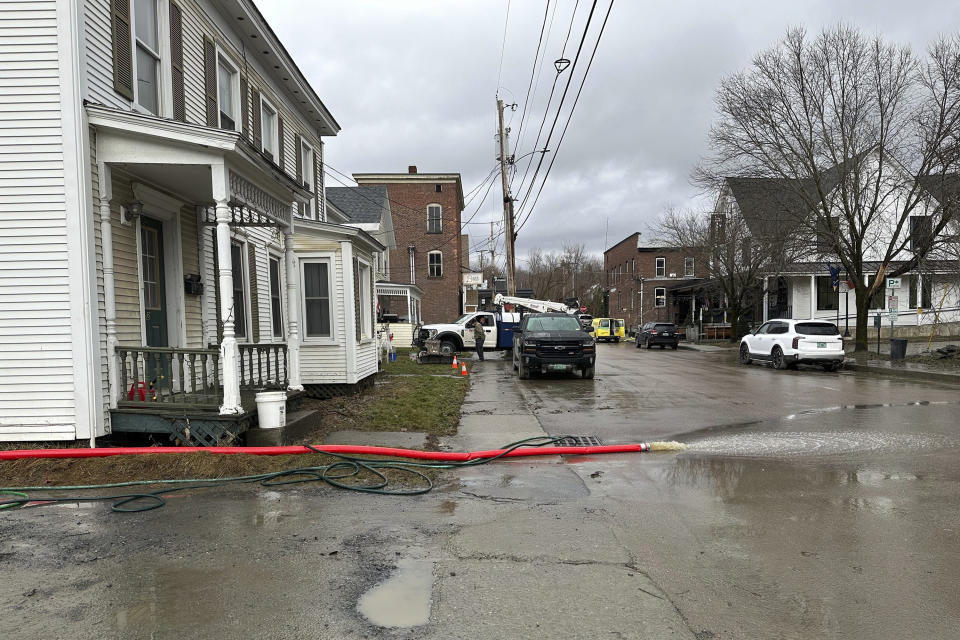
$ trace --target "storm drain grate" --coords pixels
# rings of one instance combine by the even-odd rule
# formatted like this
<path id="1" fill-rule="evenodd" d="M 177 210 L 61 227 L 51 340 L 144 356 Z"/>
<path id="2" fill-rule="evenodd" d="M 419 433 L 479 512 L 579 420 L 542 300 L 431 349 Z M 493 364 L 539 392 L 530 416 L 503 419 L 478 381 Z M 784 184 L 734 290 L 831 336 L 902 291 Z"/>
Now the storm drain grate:
<path id="1" fill-rule="evenodd" d="M 597 436 L 578 435 L 574 436 L 570 435 L 559 440 L 552 446 L 600 446 L 603 444 Z"/>

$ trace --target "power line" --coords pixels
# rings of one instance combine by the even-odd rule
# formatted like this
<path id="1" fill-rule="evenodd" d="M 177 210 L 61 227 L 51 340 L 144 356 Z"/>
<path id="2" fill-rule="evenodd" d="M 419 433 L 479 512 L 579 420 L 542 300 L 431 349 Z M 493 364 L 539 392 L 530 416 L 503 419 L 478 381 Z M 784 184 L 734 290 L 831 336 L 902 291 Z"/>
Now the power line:
<path id="1" fill-rule="evenodd" d="M 606 25 L 613 6 L 614 0 L 610 0 L 610 4 L 607 11 L 599 32 L 586 68 L 572 106 L 569 112 L 564 126 L 556 146 L 552 157 L 533 203 L 527 211 L 525 217 L 518 226 L 517 233 L 529 219 L 538 201 L 554 164 L 575 110 L 591 67 Z M 521 209 L 522 209 L 525 203 L 521 203 Z"/>
<path id="2" fill-rule="evenodd" d="M 499 94 L 500 84 L 501 79 L 505 48 L 510 8 L 511 1 L 508 0 L 501 47 L 501 53 L 500 60 L 497 83 L 497 94 Z"/>
<path id="3" fill-rule="evenodd" d="M 543 147 L 548 147 L 553 135 L 563 107 L 577 65 L 585 42 L 596 6 L 598 0 L 593 0 L 578 48 L 572 64 L 570 68 L 570 72 L 558 105 L 556 113 L 546 140 Z M 527 202 L 535 184 L 537 176 L 544 160 L 544 154 L 541 154 L 536 168 L 527 189 L 527 191 L 521 202 L 520 208 L 523 209 L 523 204 Z"/>
<path id="4" fill-rule="evenodd" d="M 560 74 L 559 70 L 554 77 L 549 96 L 533 147 L 534 151 L 539 148 L 539 143 L 546 120 L 549 114 L 552 101 Z M 575 6 L 571 15 L 570 22 L 561 53 L 561 58 L 564 57 L 566 49 L 575 19 L 580 0 L 576 0 Z M 523 176 L 517 189 L 518 194 L 522 190 L 533 161 L 532 154 L 525 168 Z M 541 65 L 546 61 L 546 55 L 541 62 Z M 558 108 L 558 114 L 562 105 L 562 101 Z M 573 69 L 571 69 L 571 77 L 573 73 Z M 548 145 L 544 143 L 544 149 Z"/>
<path id="5" fill-rule="evenodd" d="M 538 61 L 540 57 L 540 52 L 544 42 L 544 33 L 546 28 L 550 6 L 550 0 L 547 0 L 545 7 L 544 18 L 539 37 L 526 94 L 521 113 L 521 119 L 515 145 L 515 148 L 518 148 L 522 137 L 523 129 L 531 92 L 538 67 Z M 554 13 L 556 8 L 556 2 L 554 5 Z M 545 58 L 546 52 L 544 47 L 544 56 Z M 552 18 L 550 21 L 552 28 Z"/>

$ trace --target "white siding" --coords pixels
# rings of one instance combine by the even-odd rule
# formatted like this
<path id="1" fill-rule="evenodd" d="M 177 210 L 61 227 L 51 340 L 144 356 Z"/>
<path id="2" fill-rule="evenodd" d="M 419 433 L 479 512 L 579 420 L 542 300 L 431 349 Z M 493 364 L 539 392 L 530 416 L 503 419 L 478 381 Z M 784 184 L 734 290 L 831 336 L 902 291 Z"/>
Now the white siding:
<path id="1" fill-rule="evenodd" d="M 0 440 L 74 438 L 76 417 L 68 257 L 67 210 L 58 54 L 57 8 L 55 0 L 16 2 L 5 0 L 0 7 Z"/>
<path id="2" fill-rule="evenodd" d="M 116 108 L 130 108 L 130 102 L 114 91 L 113 84 L 112 42 L 110 7 L 110 0 L 84 0 L 84 26 L 87 84 L 87 98 L 92 101 Z"/>

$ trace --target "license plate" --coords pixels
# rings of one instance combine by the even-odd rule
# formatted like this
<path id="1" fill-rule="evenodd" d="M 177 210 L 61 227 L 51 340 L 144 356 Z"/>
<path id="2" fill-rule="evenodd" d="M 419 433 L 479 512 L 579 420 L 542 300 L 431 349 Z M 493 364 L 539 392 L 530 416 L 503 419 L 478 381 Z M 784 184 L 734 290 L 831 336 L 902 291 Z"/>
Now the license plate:
<path id="1" fill-rule="evenodd" d="M 566 370 L 568 367 L 568 365 L 558 364 L 553 364 L 555 365 L 550 365 L 550 369 L 553 370 Z"/>
<path id="2" fill-rule="evenodd" d="M 818 348 L 826 348 L 826 343 L 824 342 L 818 342 L 817 345 Z"/>

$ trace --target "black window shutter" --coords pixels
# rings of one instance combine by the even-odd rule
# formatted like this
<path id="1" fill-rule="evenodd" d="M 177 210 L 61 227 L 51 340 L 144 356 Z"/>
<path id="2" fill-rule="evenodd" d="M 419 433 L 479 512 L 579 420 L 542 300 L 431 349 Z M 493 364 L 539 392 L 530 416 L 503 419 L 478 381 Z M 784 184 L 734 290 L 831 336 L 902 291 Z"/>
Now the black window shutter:
<path id="1" fill-rule="evenodd" d="M 285 171 L 285 161 L 284 157 L 285 153 L 284 134 L 284 122 L 278 113 L 277 119 L 278 125 L 277 129 L 278 141 L 278 152 L 277 165 L 280 167 L 281 171 Z"/>
<path id="2" fill-rule="evenodd" d="M 204 71 L 205 93 L 206 115 L 206 125 L 210 127 L 218 127 L 218 108 L 216 94 L 217 76 L 216 51 L 213 40 L 203 35 L 204 59 Z"/>
<path id="3" fill-rule="evenodd" d="M 251 90 L 252 114 L 253 115 L 252 122 L 253 144 L 258 151 L 262 151 L 261 107 L 260 92 L 254 88 Z"/>
<path id="4" fill-rule="evenodd" d="M 111 0 L 111 15 L 113 74 L 114 88 L 116 92 L 130 100 L 134 99 L 133 55 L 131 38 L 130 9 L 130 0 Z"/>
<path id="5" fill-rule="evenodd" d="M 182 11 L 178 5 L 172 2 L 169 6 L 170 39 L 171 55 L 172 81 L 173 119 L 186 122 L 185 109 L 183 58 L 183 38 Z"/>
<path id="6" fill-rule="evenodd" d="M 249 115 L 248 86 L 247 80 L 245 76 L 242 76 L 239 81 L 240 89 L 240 98 L 241 116 L 242 120 L 241 129 L 243 136 L 249 140 L 250 138 Z"/>
<path id="7" fill-rule="evenodd" d="M 302 184 L 302 139 L 300 134 L 295 134 L 294 138 L 295 150 L 295 166 L 296 174 L 294 177 L 298 184 Z M 298 203 L 298 210 L 301 216 L 306 216 L 306 206 L 302 203 Z"/>
<path id="8" fill-rule="evenodd" d="M 256 254 L 256 248 L 251 242 L 248 246 L 248 262 L 249 288 L 251 304 L 251 318 L 250 325 L 251 327 L 250 342 L 259 342 L 260 331 L 259 322 L 259 299 Z"/>

